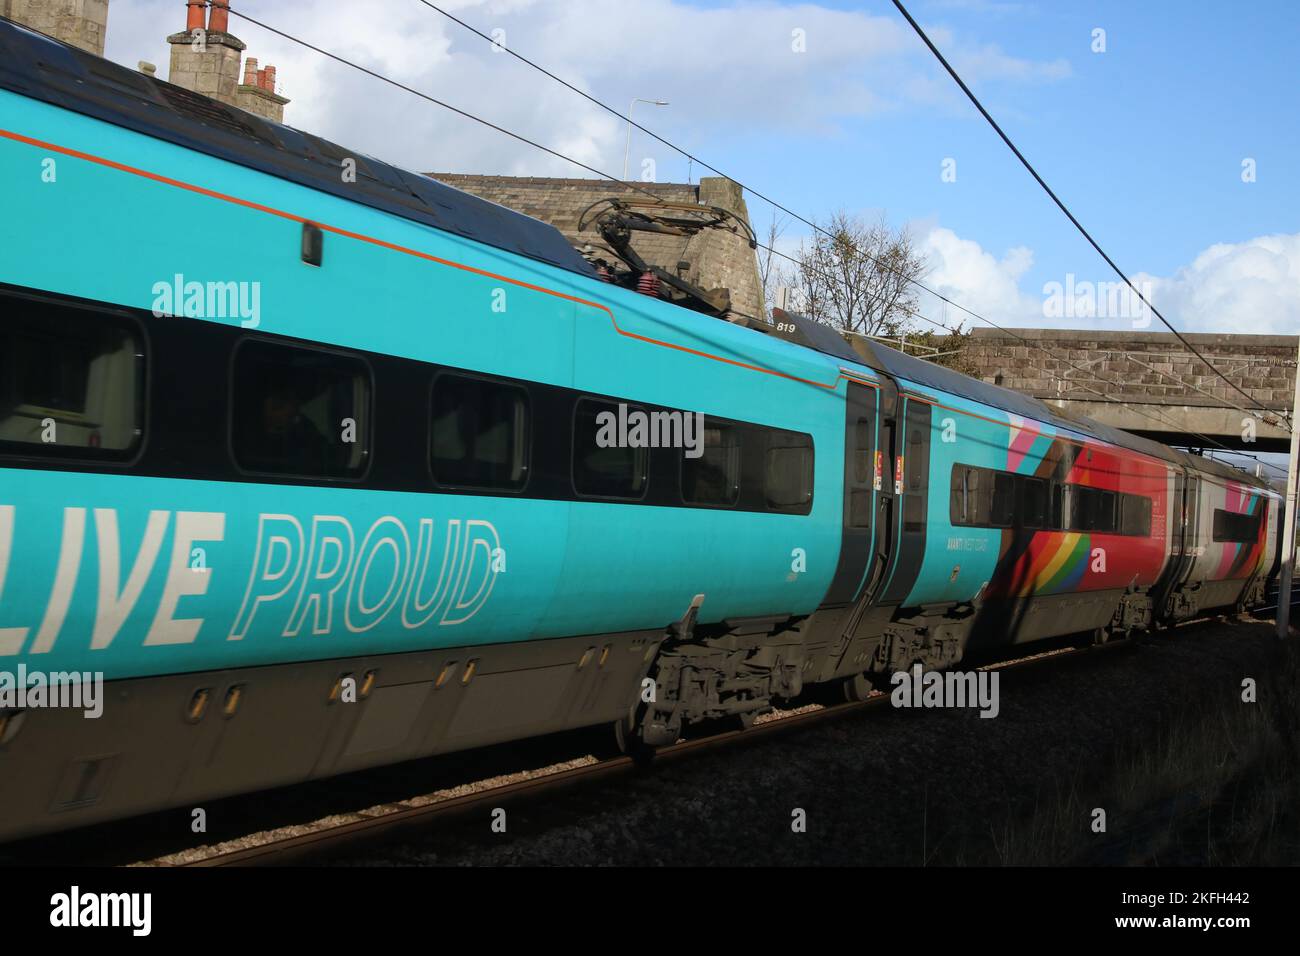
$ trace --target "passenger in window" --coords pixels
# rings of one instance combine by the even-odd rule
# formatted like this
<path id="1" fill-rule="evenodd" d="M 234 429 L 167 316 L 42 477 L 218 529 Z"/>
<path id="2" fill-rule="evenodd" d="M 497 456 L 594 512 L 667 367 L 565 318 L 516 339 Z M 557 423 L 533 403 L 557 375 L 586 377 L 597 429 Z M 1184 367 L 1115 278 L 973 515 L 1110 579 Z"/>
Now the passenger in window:
<path id="1" fill-rule="evenodd" d="M 263 399 L 262 412 L 262 432 L 254 449 L 254 454 L 278 470 L 285 470 L 300 474 L 328 474 L 333 470 L 332 447 L 317 427 L 302 411 L 302 400 L 296 389 L 289 383 L 272 384 Z"/>

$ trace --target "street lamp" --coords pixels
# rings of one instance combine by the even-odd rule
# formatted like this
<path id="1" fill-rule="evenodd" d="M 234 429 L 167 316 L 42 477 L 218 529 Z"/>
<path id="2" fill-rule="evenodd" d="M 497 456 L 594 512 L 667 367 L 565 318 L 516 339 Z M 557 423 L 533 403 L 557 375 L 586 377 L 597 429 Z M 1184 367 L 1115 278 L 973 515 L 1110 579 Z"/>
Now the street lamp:
<path id="1" fill-rule="evenodd" d="M 627 115 L 628 128 L 627 135 L 627 141 L 625 149 L 625 158 L 623 172 L 623 180 L 627 182 L 628 176 L 628 162 L 630 154 L 630 144 L 632 129 L 631 112 L 636 102 L 642 102 L 661 107 L 671 105 L 665 101 L 636 98 L 630 103 Z"/>

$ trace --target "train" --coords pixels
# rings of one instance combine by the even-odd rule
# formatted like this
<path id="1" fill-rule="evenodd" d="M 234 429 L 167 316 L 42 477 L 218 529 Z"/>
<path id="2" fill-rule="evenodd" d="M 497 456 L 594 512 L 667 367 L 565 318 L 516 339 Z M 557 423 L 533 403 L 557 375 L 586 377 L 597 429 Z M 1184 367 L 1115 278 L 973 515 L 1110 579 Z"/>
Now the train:
<path id="1" fill-rule="evenodd" d="M 1087 420 L 1017 393 L 782 312 L 769 324 L 728 322 L 610 280 L 550 226 L 430 179 L 118 66 L 0 18 L 0 670 L 25 689 L 72 676 L 103 689 L 92 709 L 0 695 L 0 840 L 13 840 L 571 728 L 604 727 L 620 747 L 645 754 L 701 727 L 745 726 L 777 704 L 817 693 L 858 700 L 899 670 L 951 668 L 1020 655 L 1044 640 L 1102 641 L 1260 602 L 1278 567 L 1279 494 L 1255 475 Z M 601 440 L 602 427 L 637 416 L 662 430 L 664 441 Z"/>

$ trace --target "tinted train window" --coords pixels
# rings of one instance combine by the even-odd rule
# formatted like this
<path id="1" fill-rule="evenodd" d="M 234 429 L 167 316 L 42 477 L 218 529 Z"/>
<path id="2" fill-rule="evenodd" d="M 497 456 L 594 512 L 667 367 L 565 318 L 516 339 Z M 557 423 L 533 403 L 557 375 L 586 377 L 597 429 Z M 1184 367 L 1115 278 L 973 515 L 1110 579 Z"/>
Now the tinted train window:
<path id="1" fill-rule="evenodd" d="M 1043 528 L 1047 522 L 1047 483 L 1041 479 L 1022 476 L 1017 478 L 1020 499 L 1018 512 L 1019 524 L 1031 529 Z"/>
<path id="2" fill-rule="evenodd" d="M 1141 496 L 1121 493 L 1120 498 L 1120 534 L 1149 537 L 1151 532 L 1151 499 Z"/>
<path id="3" fill-rule="evenodd" d="M 706 418 L 703 439 L 703 454 L 696 459 L 682 453 L 682 496 L 687 503 L 732 506 L 738 501 L 740 486 L 740 442 L 736 429 Z"/>
<path id="4" fill-rule="evenodd" d="M 639 499 L 645 494 L 648 456 L 647 447 L 628 447 L 619 443 L 627 438 L 618 434 L 619 404 L 595 399 L 580 399 L 575 410 L 573 445 L 573 483 L 578 495 L 591 497 Z M 645 410 L 628 404 L 627 413 L 645 414 Z"/>
<path id="5" fill-rule="evenodd" d="M 853 480 L 860 485 L 865 485 L 873 479 L 872 443 L 871 424 L 868 420 L 859 418 L 854 427 L 853 462 Z"/>
<path id="6" fill-rule="evenodd" d="M 916 491 L 922 490 L 924 482 L 922 443 L 922 434 L 918 431 L 912 430 L 908 440 L 908 454 L 907 458 L 908 484 L 909 490 Z"/>
<path id="7" fill-rule="evenodd" d="M 992 494 L 988 519 L 988 523 L 999 527 L 1013 525 L 1015 517 L 1015 476 L 1006 472 L 993 472 Z"/>
<path id="8" fill-rule="evenodd" d="M 1146 497 L 1059 483 L 1029 476 L 959 465 L 952 470 L 950 516 L 951 524 L 993 528 L 1015 526 L 1031 530 L 1069 530 L 1149 536 L 1151 524 L 1151 500 Z"/>
<path id="9" fill-rule="evenodd" d="M 950 521 L 954 524 L 977 526 L 990 526 L 993 502 L 994 472 L 986 469 L 959 465 L 952 469 L 951 485 Z"/>
<path id="10" fill-rule="evenodd" d="M 451 374 L 436 376 L 432 391 L 430 462 L 434 481 L 443 486 L 518 491 L 526 483 L 528 458 L 528 405 L 526 392 L 517 386 Z"/>
<path id="11" fill-rule="evenodd" d="M 964 525 L 972 523 L 970 512 L 971 495 L 970 490 L 975 470 L 964 466 L 956 465 L 951 471 L 950 523 L 957 525 Z"/>
<path id="12" fill-rule="evenodd" d="M 1024 479 L 1010 473 L 975 467 L 957 465 L 952 469 L 951 479 L 950 522 L 955 525 L 986 527 L 1009 527 L 1018 522 L 1022 516 L 1026 497 Z"/>
<path id="13" fill-rule="evenodd" d="M 1091 531 L 1107 533 L 1116 531 L 1116 496 L 1114 492 L 1081 486 L 1074 486 L 1072 490 L 1072 505 L 1073 513 L 1070 530 Z"/>
<path id="14" fill-rule="evenodd" d="M 1258 541 L 1260 514 L 1246 514 L 1234 513 L 1215 508 L 1213 522 L 1213 542 L 1253 543 Z"/>
<path id="15" fill-rule="evenodd" d="M 121 459 L 132 457 L 143 432 L 144 347 L 136 325 L 115 316 L 0 296 L 0 450 L 12 454 L 78 458 Z"/>
<path id="16" fill-rule="evenodd" d="M 237 464 L 246 471 L 310 477 L 343 478 L 357 477 L 364 472 L 371 443 L 370 380 L 367 366 L 357 358 L 318 350 L 279 345 L 253 340 L 238 345 L 233 361 L 231 445 Z"/>
<path id="17" fill-rule="evenodd" d="M 791 513 L 808 514 L 811 509 L 814 470 L 812 441 L 810 435 L 772 429 L 761 429 L 767 438 L 764 473 L 764 493 L 769 509 Z"/>

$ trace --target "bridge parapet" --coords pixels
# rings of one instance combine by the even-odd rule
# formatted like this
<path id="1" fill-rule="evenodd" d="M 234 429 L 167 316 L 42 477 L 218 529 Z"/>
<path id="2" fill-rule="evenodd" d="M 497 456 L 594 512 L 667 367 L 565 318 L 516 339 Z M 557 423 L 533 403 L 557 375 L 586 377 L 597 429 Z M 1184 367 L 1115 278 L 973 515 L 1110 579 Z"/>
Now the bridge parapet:
<path id="1" fill-rule="evenodd" d="M 1066 409 L 1167 443 L 1207 445 L 1198 435 L 1228 447 L 1259 451 L 1285 450 L 1289 432 L 1268 422 L 1290 412 L 1296 370 L 1297 336 L 1184 333 L 1185 337 L 1211 362 L 1252 397 L 1250 401 L 1231 388 L 1170 333 L 1134 331 L 1014 329 L 1015 335 L 988 328 L 975 328 L 962 357 L 978 378 L 1047 400 Z M 1266 411 L 1249 415 L 1233 406 L 1258 406 Z"/>

